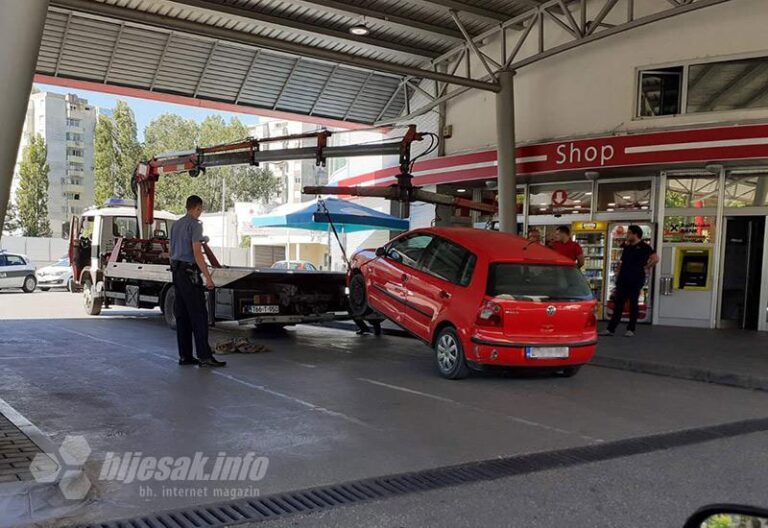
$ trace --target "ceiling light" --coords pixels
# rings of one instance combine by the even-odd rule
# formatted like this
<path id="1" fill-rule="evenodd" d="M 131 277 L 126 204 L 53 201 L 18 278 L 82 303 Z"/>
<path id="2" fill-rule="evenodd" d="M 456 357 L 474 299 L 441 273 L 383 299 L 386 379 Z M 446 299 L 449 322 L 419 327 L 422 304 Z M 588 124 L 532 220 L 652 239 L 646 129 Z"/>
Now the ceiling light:
<path id="1" fill-rule="evenodd" d="M 587 196 L 590 196 L 594 193 L 590 192 L 583 193 Z"/>
<path id="2" fill-rule="evenodd" d="M 621 197 L 625 200 L 631 200 L 632 198 L 631 196 L 627 195 Z"/>
<path id="3" fill-rule="evenodd" d="M 364 36 L 369 34 L 370 30 L 365 24 L 361 22 L 349 28 L 349 32 L 354 35 L 360 36 Z"/>
<path id="4" fill-rule="evenodd" d="M 463 193 L 467 192 L 467 189 L 463 188 L 460 188 L 458 189 L 457 190 L 458 193 Z"/>
<path id="5" fill-rule="evenodd" d="M 613 212 L 614 210 L 613 208 L 609 208 L 608 207 L 607 212 Z"/>
<path id="6" fill-rule="evenodd" d="M 607 204 L 609 205 L 607 206 L 611 207 L 615 207 L 616 205 L 616 203 L 612 202 Z"/>

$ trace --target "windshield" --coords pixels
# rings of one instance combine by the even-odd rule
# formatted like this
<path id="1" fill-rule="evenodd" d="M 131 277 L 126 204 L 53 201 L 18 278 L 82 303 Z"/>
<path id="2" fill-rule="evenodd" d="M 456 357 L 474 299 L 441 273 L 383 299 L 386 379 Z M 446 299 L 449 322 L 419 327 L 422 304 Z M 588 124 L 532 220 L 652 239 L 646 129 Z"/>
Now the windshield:
<path id="1" fill-rule="evenodd" d="M 487 291 L 488 295 L 503 299 L 530 301 L 557 301 L 591 300 L 593 296 L 588 284 L 582 273 L 574 266 L 496 263 L 491 264 Z"/>
<path id="2" fill-rule="evenodd" d="M 56 262 L 53 266 L 58 267 L 68 267 L 69 265 L 69 261 L 68 256 L 67 258 L 63 258 Z"/>

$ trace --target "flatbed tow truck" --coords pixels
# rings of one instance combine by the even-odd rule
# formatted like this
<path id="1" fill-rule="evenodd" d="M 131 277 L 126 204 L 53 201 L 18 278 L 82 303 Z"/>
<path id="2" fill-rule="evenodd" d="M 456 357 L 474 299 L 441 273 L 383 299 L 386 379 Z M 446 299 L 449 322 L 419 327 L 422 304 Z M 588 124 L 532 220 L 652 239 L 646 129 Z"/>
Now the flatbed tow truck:
<path id="1" fill-rule="evenodd" d="M 402 138 L 378 143 L 330 147 L 326 145 L 332 132 L 326 131 L 261 139 L 249 138 L 238 142 L 201 148 L 188 152 L 162 155 L 138 164 L 132 178 L 132 186 L 137 198 L 134 208 L 119 202 L 105 208 L 88 210 L 81 217 L 71 219 L 69 256 L 76 286 L 82 289 L 85 311 L 91 315 L 99 315 L 103 308 L 119 305 L 141 308 L 160 307 L 169 326 L 175 326 L 173 311 L 175 295 L 170 273 L 169 236 L 175 215 L 154 210 L 155 184 L 161 176 L 183 173 L 198 178 L 207 168 L 293 159 L 314 159 L 317 165 L 325 165 L 327 158 L 362 156 L 398 156 L 400 169 L 396 184 L 386 187 L 315 187 L 303 189 L 306 194 L 337 194 L 380 197 L 401 202 L 401 217 L 408 217 L 408 204 L 416 200 L 488 211 L 491 206 L 422 190 L 411 185 L 411 168 L 416 158 L 411 159 L 411 144 L 428 136 L 433 140 L 426 154 L 437 144 L 433 134 L 419 134 L 412 124 Z M 206 243 L 204 250 L 215 286 L 212 293 L 207 292 L 210 324 L 216 321 L 235 321 L 243 325 L 288 325 L 348 319 L 345 272 L 261 269 L 222 266 Z M 285 149 L 260 149 L 263 144 L 299 140 L 315 140 L 315 146 Z M 324 213 L 319 205 L 317 215 Z"/>

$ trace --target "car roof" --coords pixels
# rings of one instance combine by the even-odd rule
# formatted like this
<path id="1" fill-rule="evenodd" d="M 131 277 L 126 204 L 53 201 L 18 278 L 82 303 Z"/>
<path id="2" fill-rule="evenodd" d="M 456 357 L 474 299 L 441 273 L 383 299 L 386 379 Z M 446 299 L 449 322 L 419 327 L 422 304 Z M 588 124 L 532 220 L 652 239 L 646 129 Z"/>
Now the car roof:
<path id="1" fill-rule="evenodd" d="M 418 229 L 410 232 L 427 232 L 452 241 L 478 255 L 482 255 L 491 261 L 536 261 L 543 263 L 570 265 L 575 264 L 572 260 L 538 243 L 534 243 L 517 235 L 495 231 L 470 228 L 444 227 L 433 227 L 431 228 Z"/>

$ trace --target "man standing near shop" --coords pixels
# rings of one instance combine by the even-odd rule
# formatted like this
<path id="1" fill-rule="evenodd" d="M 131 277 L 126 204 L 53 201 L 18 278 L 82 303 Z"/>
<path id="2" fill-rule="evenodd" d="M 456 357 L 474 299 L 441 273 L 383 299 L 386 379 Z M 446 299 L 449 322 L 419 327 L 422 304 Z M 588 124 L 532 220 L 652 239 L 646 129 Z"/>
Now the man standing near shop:
<path id="1" fill-rule="evenodd" d="M 226 362 L 215 360 L 208 342 L 208 318 L 207 307 L 203 288 L 214 290 L 214 283 L 204 257 L 203 246 L 204 240 L 202 223 L 198 220 L 203 211 L 203 201 L 199 196 L 191 195 L 186 199 L 186 214 L 172 225 L 170 236 L 171 268 L 175 295 L 174 308 L 179 356 L 179 365 L 197 365 L 201 367 L 224 367 Z M 197 357 L 193 357 L 193 336 Z"/>
<path id="2" fill-rule="evenodd" d="M 556 228 L 554 240 L 549 246 L 552 249 L 558 253 L 573 260 L 579 268 L 583 267 L 585 261 L 583 251 L 578 242 L 572 240 L 570 227 L 566 225 L 561 225 Z"/>
<path id="3" fill-rule="evenodd" d="M 634 337 L 639 310 L 639 296 L 646 281 L 646 274 L 650 272 L 659 260 L 653 248 L 643 240 L 643 233 L 641 227 L 637 225 L 629 225 L 627 236 L 616 272 L 617 276 L 613 311 L 611 319 L 606 330 L 599 334 L 603 336 L 613 336 L 622 318 L 624 306 L 628 300 L 630 307 L 630 318 L 624 337 Z"/>

